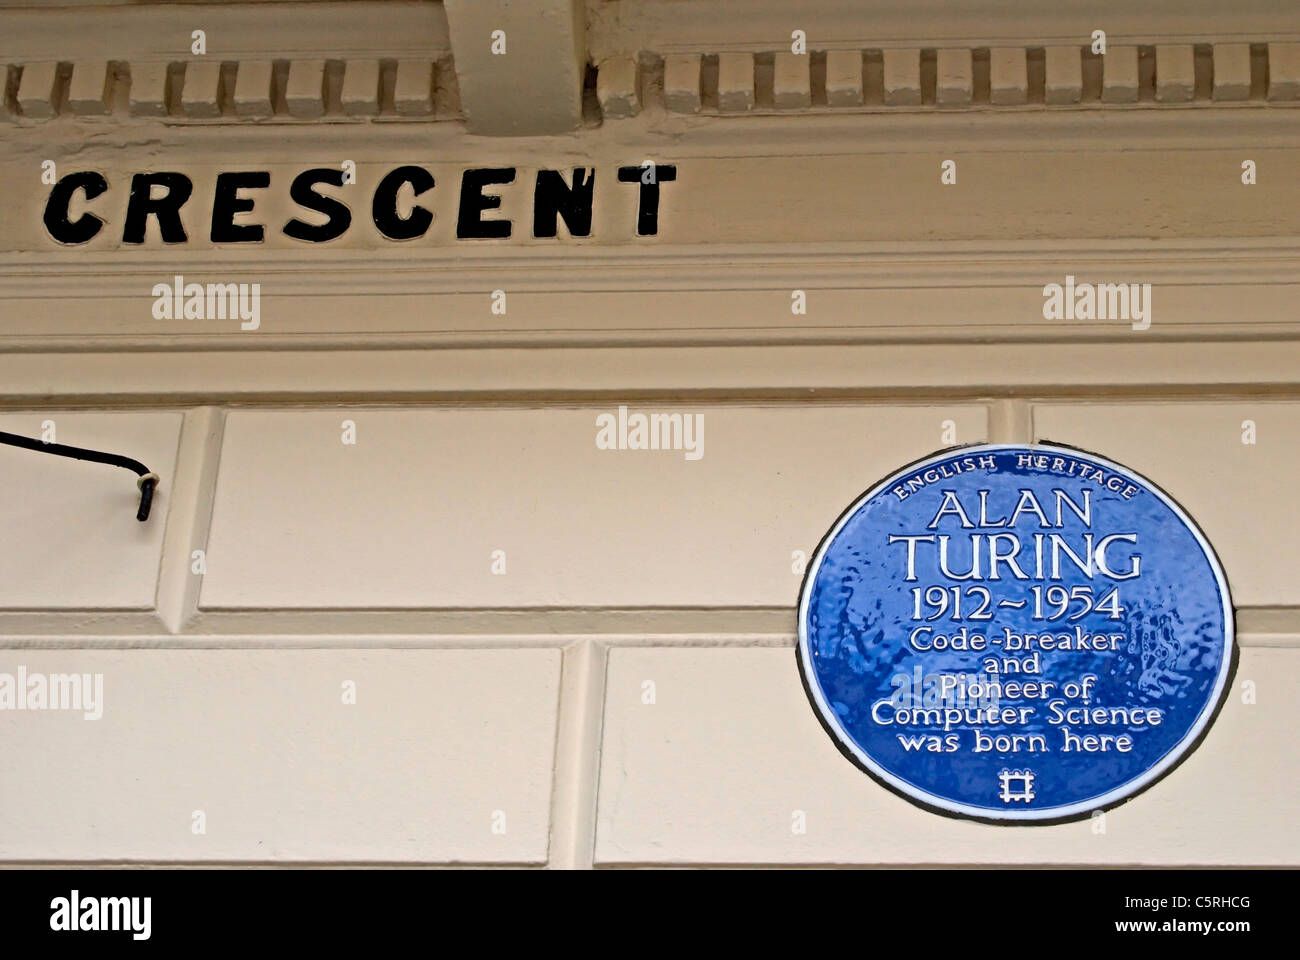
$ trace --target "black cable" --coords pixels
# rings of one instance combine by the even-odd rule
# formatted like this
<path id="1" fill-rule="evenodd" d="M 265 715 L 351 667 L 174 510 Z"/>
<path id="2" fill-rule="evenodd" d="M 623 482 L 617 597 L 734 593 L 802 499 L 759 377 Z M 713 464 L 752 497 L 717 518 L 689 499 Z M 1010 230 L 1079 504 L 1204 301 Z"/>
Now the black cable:
<path id="1" fill-rule="evenodd" d="M 0 431 L 0 443 L 44 453 L 120 467 L 131 470 L 140 476 L 138 483 L 141 495 L 137 519 L 142 522 L 148 519 L 156 486 L 159 481 L 159 477 L 140 461 L 124 456 L 56 443 L 48 443 L 35 439 Z"/>

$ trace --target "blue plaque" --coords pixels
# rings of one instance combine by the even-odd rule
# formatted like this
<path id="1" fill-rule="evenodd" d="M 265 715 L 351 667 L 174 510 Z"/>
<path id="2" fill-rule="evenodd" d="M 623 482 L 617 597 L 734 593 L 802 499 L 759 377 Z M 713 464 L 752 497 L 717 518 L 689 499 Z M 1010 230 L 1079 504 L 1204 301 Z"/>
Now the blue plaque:
<path id="1" fill-rule="evenodd" d="M 1206 538 L 1180 506 L 1154 484 L 1117 463 L 1064 445 L 984 445 L 953 448 L 907 466 L 873 487 L 844 512 L 823 540 L 808 567 L 800 599 L 798 659 L 805 687 L 823 725 L 845 755 L 890 789 L 935 812 L 994 822 L 1057 822 L 1084 817 L 1124 801 L 1166 775 L 1201 740 L 1226 696 L 1235 659 L 1233 607 L 1224 573 Z"/>

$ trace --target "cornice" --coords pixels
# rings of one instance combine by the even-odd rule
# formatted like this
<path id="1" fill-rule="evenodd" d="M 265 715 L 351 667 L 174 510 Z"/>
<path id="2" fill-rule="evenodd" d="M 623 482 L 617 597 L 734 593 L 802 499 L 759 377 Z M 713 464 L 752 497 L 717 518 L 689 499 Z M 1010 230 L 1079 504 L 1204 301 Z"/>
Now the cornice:
<path id="1" fill-rule="evenodd" d="M 1047 5 L 1016 0 L 814 0 L 796 5 L 774 0 L 554 0 L 556 13 L 578 4 L 585 24 L 571 44 L 588 67 L 588 92 L 581 120 L 589 127 L 647 112 L 689 116 L 966 111 L 1169 109 L 1200 106 L 1237 107 L 1300 102 L 1300 19 L 1271 0 L 1192 0 L 1163 8 L 1124 0 L 1065 0 Z M 20 126 L 75 118 L 112 125 L 133 117 L 164 124 L 329 123 L 381 119 L 464 121 L 453 40 L 444 4 L 437 2 L 332 2 L 0 5 L 0 75 L 6 82 L 0 117 Z M 553 124 L 524 122 L 551 102 L 535 91 L 561 57 L 540 41 L 518 47 L 514 60 L 484 57 L 479 32 L 495 15 L 507 16 L 506 0 L 482 0 L 473 29 L 461 36 L 463 69 L 475 84 L 478 129 L 559 131 L 578 122 L 571 103 Z M 491 87 L 501 71 L 529 89 Z M 190 39 L 202 30 L 206 47 L 197 53 Z"/>
<path id="2" fill-rule="evenodd" d="M 1139 3 L 1127 0 L 829 0 L 697 0 L 591 0 L 587 3 L 588 47 L 594 60 L 635 50 L 650 50 L 658 54 L 774 51 L 788 48 L 792 30 L 803 30 L 811 49 L 861 49 L 887 47 L 962 48 L 1067 45 L 1084 41 L 1100 28 L 1113 44 L 1208 43 L 1265 39 L 1300 41 L 1300 20 L 1292 4 L 1275 0 L 1182 0 L 1176 3 Z"/>
<path id="3" fill-rule="evenodd" d="M 1169 108 L 1211 104 L 1221 106 L 1300 101 L 1300 43 L 1258 39 L 1213 43 L 1119 44 L 1111 41 L 1100 54 L 1087 43 L 983 47 L 941 46 L 809 48 L 807 53 L 777 50 L 614 55 L 596 61 L 596 88 L 604 119 L 633 117 L 646 105 L 678 114 L 739 115 L 852 111 L 884 114 L 904 111 Z"/>
<path id="4" fill-rule="evenodd" d="M 263 251 L 63 258 L 57 253 L 0 257 L 0 350 L 14 353 L 141 350 L 258 352 L 303 349 L 407 350 L 504 347 L 753 344 L 1042 344 L 1300 341 L 1300 317 L 1293 307 L 1300 267 L 1300 240 L 1248 241 L 1218 240 L 1194 242 L 1040 242 L 1032 244 L 828 244 L 636 248 L 534 249 L 467 254 L 447 249 L 414 251 L 395 257 L 387 251 L 323 251 L 317 255 L 267 257 Z M 160 321 L 151 315 L 152 286 L 175 272 L 191 280 L 232 277 L 261 284 L 263 323 L 257 334 L 242 333 L 235 325 L 188 320 Z M 1133 332 L 1127 320 L 1076 322 L 1043 319 L 1043 286 L 1071 275 L 1082 282 L 1145 282 L 1154 292 L 1155 320 L 1147 331 Z M 498 317 L 489 309 L 492 290 L 508 291 L 509 313 Z M 807 314 L 791 317 L 791 290 L 807 294 Z"/>
<path id="5" fill-rule="evenodd" d="M 990 398 L 1119 397 L 1135 399 L 1293 401 L 1300 393 L 1300 343 L 1295 340 L 1227 343 L 1159 343 L 1133 338 L 1118 343 L 1022 344 L 1013 348 L 995 343 L 787 345 L 777 349 L 759 344 L 680 346 L 591 347 L 511 345 L 485 349 L 371 350 L 349 348 L 281 350 L 196 350 L 159 355 L 148 351 L 23 354 L 0 351 L 0 406 L 16 409 L 114 405 L 164 405 L 207 403 L 413 403 L 481 401 L 578 402 L 602 397 L 634 402 L 649 398 L 758 400 L 769 399 L 889 399 L 893 402 Z"/>
<path id="6" fill-rule="evenodd" d="M 189 59 L 194 30 L 204 30 L 208 58 L 222 61 L 335 58 L 438 58 L 451 52 L 448 26 L 441 3 L 364 0 L 325 0 L 321 2 L 229 3 L 224 2 L 144 3 L 63 6 L 35 3 L 25 6 L 0 8 L 0 63 L 91 60 L 110 57 L 130 64 Z"/>
<path id="7" fill-rule="evenodd" d="M 1100 56 L 1086 44 L 1000 47 L 811 48 L 805 55 L 782 50 L 621 54 L 604 57 L 590 66 L 592 96 L 585 118 L 588 126 L 634 117 L 643 112 L 706 116 L 751 116 L 832 113 L 890 114 L 923 112 L 1108 110 L 1112 111 L 1300 104 L 1300 43 L 1258 37 L 1225 43 L 1112 45 Z M 463 117 L 452 55 L 396 45 L 376 51 L 341 50 L 326 43 L 306 53 L 272 46 L 252 52 L 214 50 L 206 57 L 135 54 L 104 41 L 94 54 L 44 53 L 44 60 L 10 52 L 0 63 L 5 86 L 0 118 L 21 125 L 71 119 L 113 123 L 136 117 L 160 123 L 225 124 L 362 121 L 374 119 L 459 120 Z"/>

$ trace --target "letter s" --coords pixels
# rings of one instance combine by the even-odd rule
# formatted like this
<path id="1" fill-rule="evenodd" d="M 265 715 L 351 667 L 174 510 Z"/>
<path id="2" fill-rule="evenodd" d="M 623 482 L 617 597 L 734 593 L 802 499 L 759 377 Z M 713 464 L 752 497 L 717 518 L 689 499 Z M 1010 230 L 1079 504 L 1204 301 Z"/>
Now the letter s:
<path id="1" fill-rule="evenodd" d="M 347 182 L 345 170 L 328 168 L 314 168 L 300 173 L 293 181 L 290 188 L 290 198 L 300 206 L 326 216 L 326 222 L 322 224 L 310 224 L 296 217 L 288 221 L 282 229 L 283 233 L 294 239 L 317 243 L 333 240 L 342 235 L 351 224 L 351 212 L 347 206 L 337 199 L 316 192 L 313 187 L 320 183 L 341 187 Z"/>

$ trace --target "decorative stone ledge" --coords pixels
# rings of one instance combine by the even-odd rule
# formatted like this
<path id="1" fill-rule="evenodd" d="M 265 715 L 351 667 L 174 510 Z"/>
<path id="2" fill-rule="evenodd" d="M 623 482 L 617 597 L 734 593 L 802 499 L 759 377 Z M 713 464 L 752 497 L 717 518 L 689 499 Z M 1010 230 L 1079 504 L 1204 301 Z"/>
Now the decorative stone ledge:
<path id="1" fill-rule="evenodd" d="M 604 59 L 597 67 L 597 92 L 605 119 L 620 119 L 655 106 L 672 114 L 726 115 L 880 109 L 1060 108 L 1201 106 L 1300 102 L 1300 43 L 1260 43 L 1112 45 L 1105 55 L 1093 54 L 1087 45 L 1020 47 L 843 49 L 794 53 L 645 54 Z M 628 110 L 630 90 L 637 92 L 638 111 Z M 603 79 L 607 70 L 618 70 L 617 83 Z"/>
<path id="2" fill-rule="evenodd" d="M 99 60 L 53 61 L 0 65 L 4 90 L 0 118 L 20 121 L 125 116 L 177 122 L 338 121 L 367 118 L 437 120 L 462 119 L 455 75 L 450 57 L 438 61 L 405 59 L 353 61 L 318 59 L 224 61 L 213 57 L 184 60 L 127 62 Z"/>
<path id="3" fill-rule="evenodd" d="M 883 110 L 1070 109 L 1122 106 L 1154 108 L 1300 103 L 1300 42 L 1114 45 L 1102 56 L 1085 46 L 838 49 L 796 54 L 785 51 L 619 55 L 605 58 L 590 68 L 598 110 L 587 121 L 620 120 L 651 110 L 677 114 L 726 115 Z M 167 122 L 332 122 L 373 119 L 463 120 L 454 65 L 449 55 L 432 59 L 330 59 L 318 57 L 230 60 L 208 57 L 169 61 L 85 59 L 0 64 L 4 87 L 0 118 L 22 122 L 64 118 L 152 118 Z"/>

